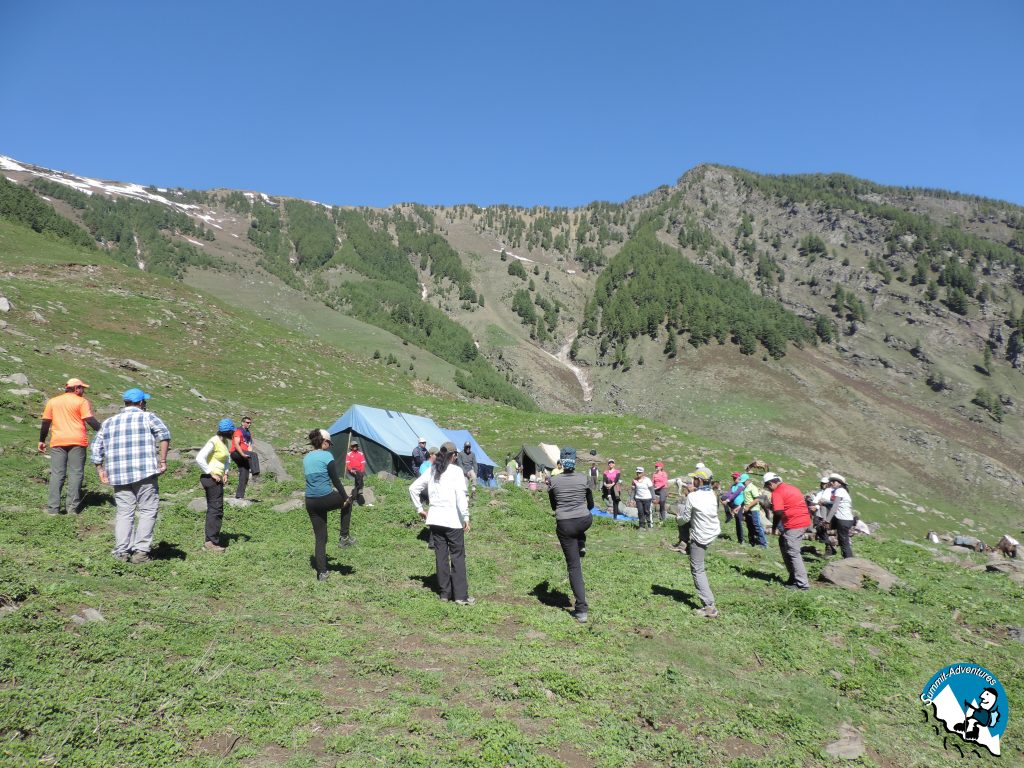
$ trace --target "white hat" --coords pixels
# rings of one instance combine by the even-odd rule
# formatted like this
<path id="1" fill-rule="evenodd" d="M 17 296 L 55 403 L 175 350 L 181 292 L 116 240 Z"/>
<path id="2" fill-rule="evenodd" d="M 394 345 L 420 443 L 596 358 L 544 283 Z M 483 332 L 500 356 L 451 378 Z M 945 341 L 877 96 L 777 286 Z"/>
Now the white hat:
<path id="1" fill-rule="evenodd" d="M 424 443 L 428 440 L 425 437 L 421 436 L 418 438 L 418 442 L 420 443 Z"/>
<path id="2" fill-rule="evenodd" d="M 775 473 L 771 472 L 766 472 L 763 477 L 763 482 L 766 483 L 774 481 L 781 481 L 781 477 Z"/>
<path id="3" fill-rule="evenodd" d="M 643 467 L 641 466 L 637 466 L 635 470 L 636 473 L 641 473 L 645 471 Z"/>
<path id="4" fill-rule="evenodd" d="M 841 474 L 833 473 L 828 476 L 830 481 L 834 480 L 846 485 L 846 480 Z"/>
<path id="5" fill-rule="evenodd" d="M 326 429 L 321 429 L 319 430 L 321 437 L 325 440 L 329 440 L 333 442 L 331 435 Z"/>
<path id="6" fill-rule="evenodd" d="M 827 484 L 830 480 L 830 476 L 828 475 L 823 475 L 820 479 L 819 483 L 823 484 Z"/>

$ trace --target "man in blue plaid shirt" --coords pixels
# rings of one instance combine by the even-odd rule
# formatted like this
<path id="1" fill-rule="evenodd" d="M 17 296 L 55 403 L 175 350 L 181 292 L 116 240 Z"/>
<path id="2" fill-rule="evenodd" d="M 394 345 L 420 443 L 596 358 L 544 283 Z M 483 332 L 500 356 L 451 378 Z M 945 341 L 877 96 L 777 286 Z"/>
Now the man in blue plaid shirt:
<path id="1" fill-rule="evenodd" d="M 166 458 L 170 440 L 170 431 L 159 417 L 147 411 L 146 402 L 151 396 L 136 387 L 123 392 L 124 407 L 122 411 L 104 421 L 91 446 L 92 461 L 97 467 L 101 483 L 113 485 L 116 512 L 114 557 L 124 562 L 143 563 L 150 561 L 150 552 L 159 503 L 157 477 L 166 470 Z M 136 509 L 138 513 L 138 527 L 134 526 Z M 158 459 L 155 442 L 160 444 Z"/>

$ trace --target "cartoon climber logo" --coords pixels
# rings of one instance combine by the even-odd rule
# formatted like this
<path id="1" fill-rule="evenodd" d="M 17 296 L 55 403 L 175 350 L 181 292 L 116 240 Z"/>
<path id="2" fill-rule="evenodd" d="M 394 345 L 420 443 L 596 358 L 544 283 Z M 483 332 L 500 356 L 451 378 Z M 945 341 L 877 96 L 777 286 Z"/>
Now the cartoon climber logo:
<path id="1" fill-rule="evenodd" d="M 1009 715 L 1007 698 L 1002 685 L 994 675 L 982 667 L 968 663 L 957 663 L 939 670 L 922 689 L 921 701 L 932 704 L 934 717 L 943 724 L 947 732 L 958 736 L 965 742 L 985 747 L 994 755 L 998 756 L 1001 752 L 1001 736 L 1005 730 Z"/>

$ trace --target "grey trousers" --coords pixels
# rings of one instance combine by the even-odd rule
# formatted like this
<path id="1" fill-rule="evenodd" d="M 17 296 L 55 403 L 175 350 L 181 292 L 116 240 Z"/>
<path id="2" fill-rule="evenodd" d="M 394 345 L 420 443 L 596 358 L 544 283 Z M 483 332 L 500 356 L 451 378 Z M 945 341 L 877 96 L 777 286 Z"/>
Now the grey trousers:
<path id="1" fill-rule="evenodd" d="M 128 485 L 119 485 L 114 487 L 114 497 L 116 509 L 115 534 L 115 547 L 111 554 L 120 555 L 135 551 L 148 553 L 151 549 L 159 502 L 157 476 L 153 476 Z M 135 526 L 136 510 L 138 514 L 138 526 Z"/>
<path id="2" fill-rule="evenodd" d="M 68 513 L 80 513 L 86 451 L 84 446 L 50 447 L 51 465 L 48 500 L 48 510 L 50 514 L 59 514 L 63 486 L 67 479 L 67 500 L 66 509 Z"/>
<path id="3" fill-rule="evenodd" d="M 809 583 L 805 565 L 801 553 L 801 546 L 806 528 L 798 529 L 785 529 L 779 537 L 779 544 L 783 559 L 788 570 L 790 581 L 800 588 L 809 588 Z"/>
<path id="4" fill-rule="evenodd" d="M 709 544 L 704 545 L 691 541 L 688 546 L 688 553 L 690 560 L 690 569 L 699 598 L 705 607 L 714 607 L 715 599 L 711 590 L 705 567 L 706 554 Z"/>

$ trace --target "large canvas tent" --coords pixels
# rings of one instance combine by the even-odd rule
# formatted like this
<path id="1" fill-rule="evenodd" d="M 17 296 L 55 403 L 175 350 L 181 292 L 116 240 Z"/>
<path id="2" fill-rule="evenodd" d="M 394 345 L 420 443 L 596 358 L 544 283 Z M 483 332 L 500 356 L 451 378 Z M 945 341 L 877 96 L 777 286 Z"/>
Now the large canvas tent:
<path id="1" fill-rule="evenodd" d="M 556 462 L 551 460 L 547 452 L 538 445 L 533 445 L 523 444 L 520 452 L 517 458 L 523 470 L 523 477 L 527 478 L 543 469 L 550 470 L 554 468 Z"/>
<path id="2" fill-rule="evenodd" d="M 479 470 L 478 477 L 479 481 L 489 482 L 493 476 L 494 468 L 498 465 L 486 453 L 468 430 L 442 429 L 450 441 L 454 443 L 457 449 L 461 451 L 466 441 L 470 442 L 473 451 L 476 457 Z"/>
<path id="3" fill-rule="evenodd" d="M 341 435 L 332 441 L 332 452 L 342 464 L 352 438 L 356 438 L 366 458 L 368 474 L 386 471 L 398 476 L 413 477 L 418 476 L 418 467 L 413 467 L 411 456 L 419 437 L 425 437 L 429 446 L 439 446 L 449 438 L 431 419 L 421 416 L 360 405 L 353 405 L 327 430 L 332 436 Z"/>

